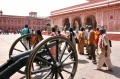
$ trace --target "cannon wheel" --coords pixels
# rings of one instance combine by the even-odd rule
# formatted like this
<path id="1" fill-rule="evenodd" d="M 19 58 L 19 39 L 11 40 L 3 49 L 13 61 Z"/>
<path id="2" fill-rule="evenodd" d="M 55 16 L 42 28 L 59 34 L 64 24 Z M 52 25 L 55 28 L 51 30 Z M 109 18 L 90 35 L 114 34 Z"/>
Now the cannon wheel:
<path id="1" fill-rule="evenodd" d="M 37 46 L 38 40 L 38 39 L 42 40 L 43 38 L 38 35 L 34 34 L 28 34 L 24 35 L 15 40 L 15 41 L 12 45 L 9 51 L 9 58 L 12 56 L 20 54 L 26 51 L 31 50 L 30 40 L 31 41 L 30 39 L 29 42 L 29 50 L 23 42 L 23 38 L 25 38 L 29 36 L 31 37 L 35 37 L 33 48 L 35 47 L 36 44 Z M 24 70 L 25 68 L 22 69 L 17 72 L 20 72 L 21 74 L 25 74 Z"/>
<path id="2" fill-rule="evenodd" d="M 75 75 L 77 68 L 78 63 L 78 59 L 75 45 L 69 40 L 67 38 L 59 36 L 54 36 L 56 37 L 51 37 L 41 41 L 34 49 L 32 53 L 29 56 L 26 66 L 26 78 L 29 79 L 37 79 L 35 78 L 44 79 L 73 79 Z M 41 59 L 38 55 L 40 50 L 43 49 L 43 48 L 47 50 L 47 52 L 51 59 L 51 61 L 49 61 L 46 59 Z M 36 60 L 36 59 L 40 61 L 44 62 L 49 65 L 42 68 L 34 68 L 34 71 L 33 68 L 33 64 Z M 49 47 L 49 45 L 51 42 L 55 42 L 55 45 L 53 47 Z M 53 54 L 53 50 L 51 53 L 51 49 L 54 48 L 55 48 L 55 51 L 54 51 L 56 54 L 54 58 Z M 67 47 L 71 48 L 69 53 Z M 59 47 L 61 47 L 61 52 L 59 52 Z M 72 59 L 70 59 L 71 55 L 73 56 Z M 58 43 L 61 41 L 62 41 L 62 43 Z"/>

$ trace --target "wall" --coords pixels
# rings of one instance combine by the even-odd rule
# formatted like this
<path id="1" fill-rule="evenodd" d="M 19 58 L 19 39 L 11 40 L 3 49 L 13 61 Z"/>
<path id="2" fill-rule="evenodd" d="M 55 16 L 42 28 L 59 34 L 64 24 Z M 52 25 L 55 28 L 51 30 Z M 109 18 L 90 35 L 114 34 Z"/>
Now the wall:
<path id="1" fill-rule="evenodd" d="M 7 15 L 0 15 L 0 29 L 4 30 L 7 29 L 12 29 L 19 30 L 25 27 L 23 26 L 26 24 L 28 24 L 29 28 L 36 30 L 37 29 L 44 29 L 45 28 L 47 23 L 50 23 L 50 20 L 47 18 L 41 18 L 35 17 L 25 16 L 21 16 Z"/>

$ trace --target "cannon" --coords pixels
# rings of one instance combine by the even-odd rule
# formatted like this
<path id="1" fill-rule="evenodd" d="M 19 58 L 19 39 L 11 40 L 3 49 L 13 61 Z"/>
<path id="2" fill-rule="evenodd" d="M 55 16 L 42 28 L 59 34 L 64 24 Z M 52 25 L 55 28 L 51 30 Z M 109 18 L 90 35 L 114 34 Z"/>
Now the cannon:
<path id="1" fill-rule="evenodd" d="M 9 79 L 14 73 L 18 72 L 25 75 L 26 79 L 73 79 L 75 75 L 77 69 L 78 59 L 76 49 L 73 43 L 68 39 L 64 37 L 60 36 L 48 37 L 43 39 L 42 41 L 38 42 L 37 40 L 42 38 L 40 36 L 33 34 L 26 34 L 28 35 L 24 35 L 15 40 L 15 41 L 12 45 L 9 52 L 9 58 L 7 61 L 7 62 L 0 66 L 0 79 Z M 32 49 L 30 44 L 29 45 L 30 48 L 28 50 L 27 48 L 24 44 L 22 40 L 27 37 L 34 37 L 32 36 L 36 37 L 36 41 L 35 39 L 33 47 Z M 70 51 L 68 53 L 67 48 L 68 46 L 70 49 Z M 73 56 L 72 60 L 69 58 L 72 54 Z M 54 56 L 53 57 L 53 52 L 56 55 Z M 30 39 L 29 42 L 30 43 Z M 54 52 L 53 50 L 54 48 Z"/>

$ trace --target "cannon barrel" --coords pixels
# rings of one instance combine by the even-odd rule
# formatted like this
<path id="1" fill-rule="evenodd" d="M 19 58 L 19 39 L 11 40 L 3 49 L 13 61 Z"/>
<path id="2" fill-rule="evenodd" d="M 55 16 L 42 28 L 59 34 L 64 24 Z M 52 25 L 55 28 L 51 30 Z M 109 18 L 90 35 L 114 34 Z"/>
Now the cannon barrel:
<path id="1" fill-rule="evenodd" d="M 11 60 L 8 61 L 9 65 L 9 66 L 6 67 L 8 68 L 2 69 L 2 71 L 0 73 L 0 79 L 9 79 L 10 77 L 11 76 L 24 66 L 25 66 L 28 58 L 28 56 L 24 56 L 26 57 L 22 57 L 22 58 L 17 60 L 15 63 L 11 63 Z"/>
<path id="2" fill-rule="evenodd" d="M 27 51 L 26 51 L 21 54 L 14 56 L 13 55 L 10 59 L 14 62 L 20 58 L 26 56 L 30 54 L 33 50 L 29 50 Z M 56 45 L 56 42 L 54 41 L 55 42 L 51 42 L 48 44 L 48 48 L 50 48 Z M 62 43 L 64 41 L 59 41 L 59 43 Z M 40 48 L 43 49 L 45 49 L 45 47 Z"/>
<path id="3" fill-rule="evenodd" d="M 21 54 L 13 56 L 11 56 L 9 60 L 0 67 L 0 79 L 4 79 L 8 78 L 16 72 L 21 68 L 24 66 L 25 66 L 27 60 L 29 55 L 33 50 L 29 50 L 27 51 L 26 51 Z M 56 45 L 56 42 L 51 42 L 48 44 L 48 48 L 52 47 L 52 46 Z M 62 43 L 64 41 L 59 41 L 59 43 Z M 45 49 L 45 47 L 40 48 L 43 49 Z M 12 73 L 9 73 L 10 72 Z"/>
<path id="4" fill-rule="evenodd" d="M 23 57 L 28 55 L 33 51 L 31 50 L 27 50 L 29 51 L 25 51 L 24 53 L 18 55 L 12 56 L 11 55 L 10 61 L 11 59 L 13 63 L 14 62 Z"/>

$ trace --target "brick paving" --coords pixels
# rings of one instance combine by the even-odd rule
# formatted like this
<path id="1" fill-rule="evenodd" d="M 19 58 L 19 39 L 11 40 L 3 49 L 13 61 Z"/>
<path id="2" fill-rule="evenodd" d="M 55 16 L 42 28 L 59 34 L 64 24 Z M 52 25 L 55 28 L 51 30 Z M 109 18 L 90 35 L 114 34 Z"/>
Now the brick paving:
<path id="1" fill-rule="evenodd" d="M 92 69 L 96 67 L 97 66 L 93 64 L 91 60 L 88 60 L 86 55 L 79 55 L 78 53 L 78 66 L 76 74 L 74 79 L 120 79 L 120 41 L 112 41 L 112 48 L 111 59 L 113 66 L 114 71 L 113 72 L 107 71 L 104 70 L 107 68 L 103 67 L 102 69 L 103 69 L 102 71 L 94 70 Z M 9 35 L 0 35 L 0 65 L 1 65 L 5 62 L 7 61 L 8 57 L 9 50 L 11 45 L 20 35 L 19 34 L 13 35 L 15 34 L 11 34 Z M 24 75 L 17 73 L 16 73 L 9 79 L 25 79 L 24 76 Z"/>

